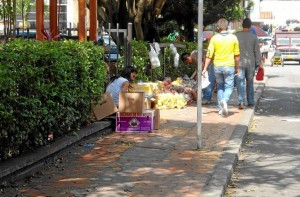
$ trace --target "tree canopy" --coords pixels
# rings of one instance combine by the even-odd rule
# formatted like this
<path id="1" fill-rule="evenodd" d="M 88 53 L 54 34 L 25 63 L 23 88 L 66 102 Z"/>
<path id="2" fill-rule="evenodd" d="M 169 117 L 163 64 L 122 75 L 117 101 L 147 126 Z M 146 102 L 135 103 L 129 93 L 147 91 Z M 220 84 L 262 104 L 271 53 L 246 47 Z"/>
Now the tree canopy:
<path id="1" fill-rule="evenodd" d="M 103 24 L 106 28 L 109 21 L 114 27 L 118 22 L 122 28 L 126 28 L 129 21 L 134 25 L 135 30 L 134 35 L 138 40 L 144 40 L 152 42 L 154 40 L 158 41 L 158 37 L 173 32 L 174 30 L 178 31 L 178 29 L 173 29 L 169 27 L 172 27 L 183 29 L 182 33 L 191 41 L 193 38 L 193 33 L 194 25 L 197 24 L 198 8 L 198 0 L 122 0 L 116 1 L 98 0 L 98 18 L 101 24 Z M 209 1 L 204 1 L 204 16 L 203 25 L 206 26 L 214 23 L 220 18 L 225 18 L 229 21 L 240 19 L 244 16 L 244 11 L 240 6 L 240 0 L 213 0 Z M 158 31 L 158 29 L 163 29 L 164 25 L 166 30 Z"/>
<path id="2" fill-rule="evenodd" d="M 193 33 L 194 25 L 198 23 L 197 18 L 198 20 L 198 0 L 168 0 L 165 5 L 162 11 L 162 17 L 158 19 L 158 23 L 162 25 L 168 23 L 168 21 L 176 21 L 178 27 L 183 27 L 182 33 L 186 36 L 188 40 L 193 40 Z M 244 16 L 244 10 L 240 6 L 240 0 L 213 0 L 211 1 L 204 1 L 203 20 L 203 25 L 204 27 L 211 24 L 215 23 L 219 18 L 224 18 L 228 20 L 228 21 L 232 21 L 240 19 Z"/>
<path id="3" fill-rule="evenodd" d="M 154 41 L 159 41 L 160 37 L 163 37 L 175 31 L 180 31 L 189 41 L 193 40 L 194 28 L 198 18 L 198 0 L 98 0 L 98 15 L 99 27 L 103 27 L 108 28 L 108 23 L 111 23 L 111 28 L 115 28 L 118 22 L 120 28 L 127 28 L 127 25 L 130 21 L 133 25 L 133 35 L 137 40 Z M 244 9 L 240 7 L 240 0 L 211 0 L 209 1 L 204 1 L 203 20 L 203 25 L 206 26 L 215 23 L 220 18 L 225 18 L 229 21 L 232 21 L 243 18 L 244 14 Z M 32 0 L 0 0 L 0 16 L 4 17 L 10 21 L 13 25 L 14 15 L 22 10 L 26 20 L 27 11 L 31 5 Z M 17 5 L 14 11 L 13 9 L 13 3 Z M 88 6 L 90 0 L 86 0 Z M 20 6 L 20 2 L 22 2 L 23 6 Z"/>

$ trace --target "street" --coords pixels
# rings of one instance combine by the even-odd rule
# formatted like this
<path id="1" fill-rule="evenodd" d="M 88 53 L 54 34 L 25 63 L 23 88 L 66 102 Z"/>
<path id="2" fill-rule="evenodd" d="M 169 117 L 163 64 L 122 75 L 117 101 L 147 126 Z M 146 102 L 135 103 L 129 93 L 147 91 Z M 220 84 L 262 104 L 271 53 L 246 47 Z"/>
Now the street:
<path id="1" fill-rule="evenodd" d="M 284 67 L 265 67 L 265 74 L 268 78 L 265 88 L 255 111 L 254 120 L 247 136 L 237 165 L 233 174 L 225 195 L 228 197 L 234 196 L 239 197 L 287 196 L 292 197 L 300 196 L 300 166 L 299 162 L 300 158 L 300 137 L 299 133 L 300 121 L 300 88 L 300 65 L 287 62 Z"/>

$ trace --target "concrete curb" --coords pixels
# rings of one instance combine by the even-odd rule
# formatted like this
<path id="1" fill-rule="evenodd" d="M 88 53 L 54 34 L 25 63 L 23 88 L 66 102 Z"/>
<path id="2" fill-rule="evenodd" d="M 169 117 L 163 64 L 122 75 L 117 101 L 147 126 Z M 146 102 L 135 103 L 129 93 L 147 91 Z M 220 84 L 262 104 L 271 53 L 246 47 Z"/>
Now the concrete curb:
<path id="1" fill-rule="evenodd" d="M 48 145 L 42 147 L 36 150 L 12 159 L 7 160 L 0 163 L 0 185 L 4 182 L 11 181 L 24 177 L 30 173 L 30 172 L 34 171 L 44 164 L 45 160 L 50 156 L 60 151 L 81 140 L 88 136 L 95 134 L 101 130 L 101 134 L 107 134 L 112 132 L 111 124 L 112 125 L 112 121 L 100 121 L 89 125 L 83 128 L 77 132 L 73 132 L 72 134 L 68 135 L 56 140 L 52 143 Z"/>
<path id="2" fill-rule="evenodd" d="M 255 107 L 251 109 L 250 108 L 246 109 L 240 121 L 240 125 L 237 125 L 232 135 L 228 144 L 224 148 L 224 152 L 221 158 L 214 169 L 211 177 L 207 181 L 203 189 L 202 197 L 221 197 L 225 195 L 226 189 L 238 160 L 239 156 L 250 126 L 254 116 Z M 267 80 L 267 76 L 263 82 L 258 82 L 257 87 L 255 91 L 255 103 L 257 104 L 265 86 Z"/>

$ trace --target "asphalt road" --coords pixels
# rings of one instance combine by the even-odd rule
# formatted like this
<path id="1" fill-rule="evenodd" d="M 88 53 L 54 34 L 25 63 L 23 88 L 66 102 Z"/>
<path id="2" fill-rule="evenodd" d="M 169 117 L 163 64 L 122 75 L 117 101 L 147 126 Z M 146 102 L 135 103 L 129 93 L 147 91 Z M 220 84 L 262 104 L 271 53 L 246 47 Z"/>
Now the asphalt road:
<path id="1" fill-rule="evenodd" d="M 253 123 L 245 142 L 238 163 L 231 179 L 231 183 L 226 192 L 226 197 L 283 197 L 300 197 L 300 117 L 300 66 L 292 62 L 287 62 L 284 67 L 265 67 L 265 74 L 269 77 L 266 86 L 257 106 Z"/>

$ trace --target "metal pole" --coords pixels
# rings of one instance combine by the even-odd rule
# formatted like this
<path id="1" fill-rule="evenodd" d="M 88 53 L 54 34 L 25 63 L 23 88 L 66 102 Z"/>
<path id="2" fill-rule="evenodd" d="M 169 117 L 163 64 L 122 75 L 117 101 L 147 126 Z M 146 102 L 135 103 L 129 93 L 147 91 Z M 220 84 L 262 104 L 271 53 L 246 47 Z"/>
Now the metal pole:
<path id="1" fill-rule="evenodd" d="M 118 65 L 117 65 L 119 57 L 119 41 L 120 43 L 119 34 L 119 24 L 118 22 L 116 26 L 117 28 L 117 54 L 116 69 L 116 76 L 118 76 Z"/>
<path id="2" fill-rule="evenodd" d="M 111 41 L 110 36 L 111 38 L 111 23 L 108 24 L 109 28 L 108 26 L 109 30 L 108 34 L 109 42 L 109 54 L 108 58 L 109 56 L 108 61 L 109 67 L 111 67 L 110 63 L 111 61 L 110 62 L 111 54 Z"/>
<path id="3" fill-rule="evenodd" d="M 198 69 L 197 67 L 198 73 L 198 77 L 197 84 L 198 82 L 197 95 L 197 149 L 200 149 L 202 144 L 201 145 L 202 123 L 202 77 L 202 60 L 203 42 L 202 44 L 203 36 L 203 0 L 198 0 L 198 46 Z"/>
<path id="4" fill-rule="evenodd" d="M 128 59 L 127 55 L 128 57 L 127 50 L 128 48 L 127 41 L 128 28 L 126 32 L 125 30 L 124 36 L 123 40 L 124 38 L 124 51 L 123 49 L 124 53 L 123 51 L 124 56 L 125 66 L 128 65 Z"/>
<path id="5" fill-rule="evenodd" d="M 16 12 L 16 0 L 13 1 L 13 5 L 14 19 L 14 24 L 13 35 L 15 36 L 16 35 L 16 31 L 17 23 L 16 24 L 17 20 L 17 19 L 16 15 L 17 17 Z"/>
<path id="6" fill-rule="evenodd" d="M 128 65 L 132 66 L 132 49 L 131 45 L 132 39 L 132 23 L 128 23 L 128 31 L 127 42 L 128 46 L 127 50 L 128 58 Z"/>
<path id="7" fill-rule="evenodd" d="M 165 78 L 166 70 L 165 66 L 166 64 L 165 52 L 165 48 L 164 46 L 162 51 L 163 53 L 163 68 L 162 66 L 163 70 L 163 77 L 162 82 Z"/>
<path id="8" fill-rule="evenodd" d="M 22 17 L 22 21 L 23 31 L 22 29 L 23 36 L 22 36 L 24 39 L 24 27 L 25 23 L 24 18 L 24 4 L 23 0 L 22 0 L 21 4 L 22 10 L 21 11 Z"/>
<path id="9" fill-rule="evenodd" d="M 7 22 L 6 15 L 8 13 L 4 12 L 4 15 L 3 20 L 4 26 L 3 31 L 4 29 L 4 35 L 7 36 L 7 27 L 6 20 Z M 3 2 L 3 6 L 5 6 L 5 2 Z"/>

